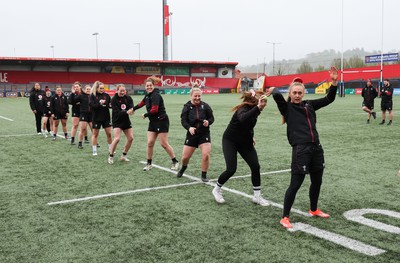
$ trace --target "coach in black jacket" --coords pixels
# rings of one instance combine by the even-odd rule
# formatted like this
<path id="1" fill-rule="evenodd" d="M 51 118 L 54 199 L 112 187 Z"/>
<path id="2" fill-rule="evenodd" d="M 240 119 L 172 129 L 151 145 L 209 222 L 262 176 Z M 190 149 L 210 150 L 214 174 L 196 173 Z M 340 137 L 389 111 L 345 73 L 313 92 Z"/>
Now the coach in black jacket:
<path id="1" fill-rule="evenodd" d="M 285 196 L 283 214 L 282 218 L 280 222 L 285 228 L 292 228 L 289 218 L 290 211 L 295 199 L 296 194 L 303 182 L 306 174 L 310 174 L 311 183 L 309 192 L 310 200 L 310 208 L 309 215 L 326 218 L 330 216 L 317 208 L 324 167 L 324 156 L 322 147 L 319 140 L 319 136 L 316 127 L 316 111 L 321 108 L 327 106 L 335 100 L 337 88 L 338 71 L 332 66 L 330 73 L 332 84 L 326 97 L 313 100 L 302 101 L 306 89 L 301 80 L 297 77 L 289 87 L 289 96 L 287 102 L 279 92 L 274 92 L 273 97 L 276 102 L 284 121 L 287 125 L 287 136 L 292 149 L 291 182 L 286 192 Z M 270 88 L 267 93 L 269 95 L 273 92 L 274 88 Z"/>
<path id="2" fill-rule="evenodd" d="M 45 93 L 41 88 L 39 83 L 35 83 L 34 87 L 31 89 L 30 94 L 29 100 L 30 104 L 30 107 L 35 116 L 36 125 L 37 133 L 41 135 L 41 119 L 43 115 L 43 101 L 42 101 L 45 96 Z"/>

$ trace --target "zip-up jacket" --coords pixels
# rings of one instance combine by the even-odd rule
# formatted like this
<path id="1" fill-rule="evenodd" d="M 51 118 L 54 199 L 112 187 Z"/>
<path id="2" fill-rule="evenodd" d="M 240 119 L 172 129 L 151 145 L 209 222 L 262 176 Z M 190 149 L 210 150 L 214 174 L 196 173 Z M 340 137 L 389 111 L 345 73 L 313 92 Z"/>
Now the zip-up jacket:
<path id="1" fill-rule="evenodd" d="M 114 127 L 116 123 L 117 124 L 125 124 L 129 125 L 131 124 L 129 116 L 127 113 L 128 109 L 134 108 L 133 100 L 130 96 L 124 95 L 123 97 L 119 97 L 117 93 L 111 100 L 112 114 L 112 122 Z"/>
<path id="2" fill-rule="evenodd" d="M 111 99 L 109 95 L 110 94 L 104 93 L 91 94 L 90 102 L 91 110 L 92 108 L 93 121 L 97 122 L 104 121 L 110 121 L 110 113 L 109 109 L 111 106 Z M 104 104 L 100 104 L 99 100 L 104 100 L 102 99 L 106 100 Z"/>
<path id="3" fill-rule="evenodd" d="M 82 92 L 81 94 L 73 96 L 72 97 L 73 93 L 71 94 L 70 99 L 70 104 L 73 104 L 71 105 L 78 103 L 80 104 L 80 113 L 91 113 L 90 100 L 90 98 L 91 94 L 87 94 Z"/>
<path id="4" fill-rule="evenodd" d="M 43 112 L 43 103 L 42 101 L 45 96 L 45 92 L 46 91 L 33 89 L 33 90 L 30 91 L 30 95 L 29 99 L 30 105 L 32 111 L 36 110 L 38 112 Z"/>
<path id="5" fill-rule="evenodd" d="M 45 95 L 42 100 L 43 110 L 43 112 L 47 114 L 51 114 L 51 106 L 50 108 L 51 100 L 51 96 L 48 97 Z"/>
<path id="6" fill-rule="evenodd" d="M 390 102 L 392 101 L 393 93 L 393 88 L 390 84 L 387 86 L 385 86 L 381 88 L 381 102 L 384 103 Z"/>
<path id="7" fill-rule="evenodd" d="M 143 99 L 139 104 L 134 107 L 134 110 L 138 109 L 144 106 L 146 106 L 147 113 L 144 114 L 144 116 L 149 118 L 150 121 L 155 121 L 164 119 L 167 115 L 162 96 L 159 93 L 159 89 L 155 88 L 151 93 L 145 95 Z"/>
<path id="8" fill-rule="evenodd" d="M 75 99 L 75 98 L 80 95 L 79 94 L 73 93 L 71 93 L 68 99 L 68 102 L 71 106 L 72 104 L 72 109 L 71 109 L 73 114 L 77 114 L 79 118 L 80 110 L 80 102 Z"/>
<path id="9" fill-rule="evenodd" d="M 241 145 L 253 145 L 254 130 L 253 130 L 257 122 L 257 119 L 260 114 L 260 109 L 256 106 L 244 105 L 244 106 L 235 111 L 223 135 L 223 137 L 240 144 Z"/>
<path id="10" fill-rule="evenodd" d="M 184 106 L 181 115 L 181 123 L 183 127 L 187 130 L 191 127 L 196 127 L 196 134 L 207 133 L 209 132 L 210 126 L 214 121 L 213 111 L 210 106 L 206 103 L 202 101 L 199 105 L 195 105 L 189 100 Z M 208 127 L 203 126 L 203 120 L 207 120 L 209 124 Z"/>
<path id="11" fill-rule="evenodd" d="M 301 103 L 297 104 L 285 101 L 284 97 L 278 92 L 273 91 L 273 97 L 281 114 L 284 118 L 287 124 L 287 135 L 289 143 L 292 147 L 299 144 L 315 143 L 319 143 L 319 136 L 316 127 L 316 111 L 321 108 L 327 106 L 335 100 L 337 90 L 337 86 L 331 85 L 328 92 L 327 96 L 319 99 L 302 101 Z"/>
<path id="12" fill-rule="evenodd" d="M 61 97 L 56 94 L 51 97 L 50 102 L 50 109 L 52 114 L 63 116 L 67 114 L 65 113 L 69 113 L 68 98 L 62 93 Z"/>
<path id="13" fill-rule="evenodd" d="M 371 86 L 367 86 L 367 84 L 362 90 L 362 94 L 361 94 L 364 99 L 364 103 L 368 104 L 372 102 L 378 96 L 378 92 L 377 91 L 371 84 Z"/>

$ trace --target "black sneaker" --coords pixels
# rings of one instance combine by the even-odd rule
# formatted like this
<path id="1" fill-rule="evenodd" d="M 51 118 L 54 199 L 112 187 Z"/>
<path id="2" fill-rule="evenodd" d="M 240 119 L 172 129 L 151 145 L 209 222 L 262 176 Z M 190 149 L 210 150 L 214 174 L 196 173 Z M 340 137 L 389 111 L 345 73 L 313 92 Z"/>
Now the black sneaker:
<path id="1" fill-rule="evenodd" d="M 379 124 L 379 125 L 383 125 L 385 122 L 385 120 L 382 120 Z"/>
<path id="2" fill-rule="evenodd" d="M 201 180 L 204 182 L 209 182 L 209 180 L 206 175 L 205 176 L 201 176 Z"/>
<path id="3" fill-rule="evenodd" d="M 371 116 L 372 115 L 375 120 L 376 118 L 376 112 L 371 112 Z"/>
<path id="4" fill-rule="evenodd" d="M 70 143 L 70 145 L 75 145 L 76 144 L 74 140 L 71 140 Z"/>
<path id="5" fill-rule="evenodd" d="M 82 145 L 78 145 L 78 149 L 83 149 L 83 146 Z"/>
<path id="6" fill-rule="evenodd" d="M 392 124 L 392 120 L 390 120 L 387 124 L 387 125 L 391 125 Z"/>
<path id="7" fill-rule="evenodd" d="M 370 120 L 368 118 L 367 123 L 368 124 L 370 124 Z"/>
<path id="8" fill-rule="evenodd" d="M 178 170 L 177 177 L 178 178 L 179 178 L 183 176 L 183 172 L 179 171 Z"/>

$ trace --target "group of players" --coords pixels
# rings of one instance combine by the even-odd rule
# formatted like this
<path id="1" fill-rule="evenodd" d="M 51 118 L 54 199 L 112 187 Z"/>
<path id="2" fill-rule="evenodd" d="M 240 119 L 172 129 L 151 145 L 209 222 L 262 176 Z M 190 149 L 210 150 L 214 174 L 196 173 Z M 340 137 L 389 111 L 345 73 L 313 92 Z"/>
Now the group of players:
<path id="1" fill-rule="evenodd" d="M 82 148 L 83 139 L 87 140 L 87 127 L 92 127 L 92 139 L 93 155 L 97 155 L 97 139 L 99 130 L 102 126 L 106 132 L 109 150 L 108 163 L 113 164 L 114 153 L 122 132 L 127 138 L 120 161 L 130 161 L 126 156 L 133 141 L 132 125 L 129 117 L 138 109 L 146 105 L 146 111 L 141 117 L 149 119 L 147 138 L 147 163 L 143 170 L 148 172 L 152 167 L 153 148 L 157 138 L 172 160 L 171 170 L 176 170 L 178 178 L 184 176 L 190 159 L 196 148 L 200 148 L 202 154 L 201 165 L 201 181 L 207 182 L 211 146 L 210 127 L 214 121 L 213 111 L 209 105 L 202 100 L 202 90 L 195 85 L 190 92 L 191 99 L 184 105 L 181 115 L 181 124 L 187 131 L 182 153 L 181 168 L 172 148 L 168 142 L 169 120 L 165 108 L 163 99 L 155 85 L 158 79 L 150 76 L 145 82 L 146 95 L 137 105 L 133 105 L 131 97 L 126 95 L 124 84 L 117 85 L 117 93 L 112 99 L 104 90 L 104 84 L 97 81 L 92 86 L 82 88 L 79 83 L 75 83 L 68 100 L 58 86 L 53 97 L 47 88 L 44 93 L 40 91 L 40 86 L 37 82 L 30 95 L 31 108 L 36 117 L 38 133 L 46 133 L 47 118 L 53 118 L 52 140 L 56 140 L 58 123 L 61 119 L 65 139 L 69 137 L 65 125 L 69 113 L 68 103 L 72 105 L 73 127 L 71 131 L 71 144 L 74 144 L 78 123 L 80 123 L 80 132 L 77 147 Z M 338 71 L 333 67 L 329 72 L 332 83 L 327 94 L 323 99 L 303 100 L 305 93 L 305 86 L 300 78 L 294 79 L 289 88 L 287 101 L 273 86 L 266 91 L 251 91 L 242 93 L 242 103 L 233 108 L 233 115 L 222 137 L 222 147 L 226 168 L 219 176 L 216 184 L 212 191 L 212 195 L 217 203 L 226 203 L 222 193 L 223 185 L 236 173 L 238 153 L 250 167 L 254 194 L 252 198 L 253 203 L 266 207 L 270 203 L 261 196 L 260 165 L 255 147 L 254 132 L 258 117 L 267 105 L 267 97 L 272 95 L 282 116 L 283 123 L 287 124 L 287 137 L 292 149 L 291 176 L 290 183 L 285 193 L 283 211 L 280 223 L 284 228 L 292 228 L 289 215 L 297 193 L 308 173 L 311 181 L 309 192 L 310 204 L 309 215 L 327 219 L 331 216 L 318 208 L 318 203 L 325 164 L 323 150 L 316 127 L 316 111 L 332 103 L 336 97 L 338 78 Z M 371 95 L 374 89 L 363 90 L 364 104 L 370 116 L 376 117 L 370 102 L 366 97 Z M 385 121 L 384 111 L 389 110 L 390 120 L 388 124 L 392 123 L 392 116 L 391 108 L 386 99 L 381 100 L 386 103 L 382 109 L 382 125 Z M 380 91 L 382 98 L 393 94 L 387 79 L 385 81 L 385 87 Z M 114 140 L 111 135 L 111 126 L 114 134 Z M 110 118 L 109 108 L 113 110 Z M 43 123 L 39 122 L 43 114 Z"/>
<path id="2" fill-rule="evenodd" d="M 371 123 L 370 122 L 371 116 L 376 120 L 376 113 L 377 112 L 373 111 L 374 107 L 374 99 L 379 96 L 381 99 L 381 103 L 382 119 L 379 125 L 385 124 L 386 120 L 386 112 L 390 113 L 389 114 L 389 121 L 386 125 L 391 125 L 393 121 L 393 110 L 392 112 L 393 103 L 392 99 L 393 95 L 393 88 L 390 83 L 389 79 L 385 79 L 383 87 L 381 87 L 378 94 L 377 89 L 373 86 L 371 80 L 367 79 L 366 85 L 362 90 L 361 96 L 362 94 L 363 100 L 362 107 L 363 111 L 367 112 L 368 114 L 367 124 Z"/>

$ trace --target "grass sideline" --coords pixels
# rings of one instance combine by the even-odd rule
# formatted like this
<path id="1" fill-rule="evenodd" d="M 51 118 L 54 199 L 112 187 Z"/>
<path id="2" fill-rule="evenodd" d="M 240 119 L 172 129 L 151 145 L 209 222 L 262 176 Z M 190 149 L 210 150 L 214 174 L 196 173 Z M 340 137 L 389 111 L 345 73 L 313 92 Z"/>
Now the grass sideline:
<path id="1" fill-rule="evenodd" d="M 134 143 L 129 153 L 130 163 L 117 162 L 112 166 L 107 164 L 106 142 L 104 132 L 100 133 L 99 156 L 91 157 L 91 148 L 87 144 L 82 151 L 60 138 L 55 142 L 35 134 L 34 119 L 26 98 L 0 99 L 0 116 L 13 120 L 0 118 L 1 195 L 0 224 L 0 262 L 290 262 L 314 262 L 323 259 L 329 262 L 398 262 L 400 255 L 400 236 L 371 228 L 345 219 L 343 213 L 352 209 L 371 208 L 399 212 L 400 178 L 396 174 L 400 167 L 398 158 L 400 111 L 396 110 L 400 102 L 400 97 L 394 97 L 395 118 L 392 126 L 378 125 L 380 115 L 368 125 L 361 109 L 361 99 L 358 95 L 337 99 L 333 104 L 318 111 L 318 129 L 325 152 L 326 167 L 319 206 L 331 214 L 331 219 L 321 220 L 292 213 L 292 221 L 304 223 L 384 249 L 385 253 L 374 257 L 361 254 L 302 232 L 291 233 L 279 226 L 282 210 L 274 206 L 264 207 L 253 205 L 249 199 L 230 192 L 225 192 L 226 205 L 218 205 L 213 199 L 210 185 L 198 184 L 135 193 L 61 205 L 48 205 L 49 202 L 148 188 L 163 187 L 194 182 L 188 178 L 176 178 L 174 174 L 155 168 L 149 172 L 143 172 L 141 161 L 145 160 L 147 120 L 139 118 L 144 109 L 138 110 L 132 118 L 134 129 Z M 281 125 L 281 119 L 275 103 L 271 97 L 264 112 L 260 115 L 255 131 L 256 146 L 263 172 L 289 169 L 291 150 L 286 138 L 286 126 Z M 225 167 L 221 146 L 221 137 L 232 115 L 231 108 L 240 102 L 238 93 L 237 94 L 203 95 L 203 99 L 213 107 L 216 121 L 212 126 L 212 145 L 210 178 L 215 180 Z M 179 116 L 183 105 L 189 98 L 183 95 L 163 95 L 171 122 L 170 143 L 180 159 L 185 132 L 180 124 Z M 267 199 L 282 204 L 284 194 L 289 182 L 289 172 L 262 176 L 262 192 Z M 307 213 L 309 208 L 308 191 L 309 181 L 307 177 L 293 207 Z M 250 178 L 238 178 L 227 183 L 226 187 L 252 195 Z M 200 154 L 196 151 L 185 173 L 200 178 Z M 153 163 L 169 168 L 170 159 L 157 143 Z M 371 219 L 400 227 L 400 220 L 380 215 L 367 215 Z M 239 158 L 236 176 L 250 174 L 247 165 Z M 120 156 L 124 140 L 118 145 L 116 157 Z M 136 105 L 143 96 L 132 96 Z M 316 98 L 318 95 L 306 95 L 306 98 Z M 375 101 L 378 110 L 380 100 Z"/>

